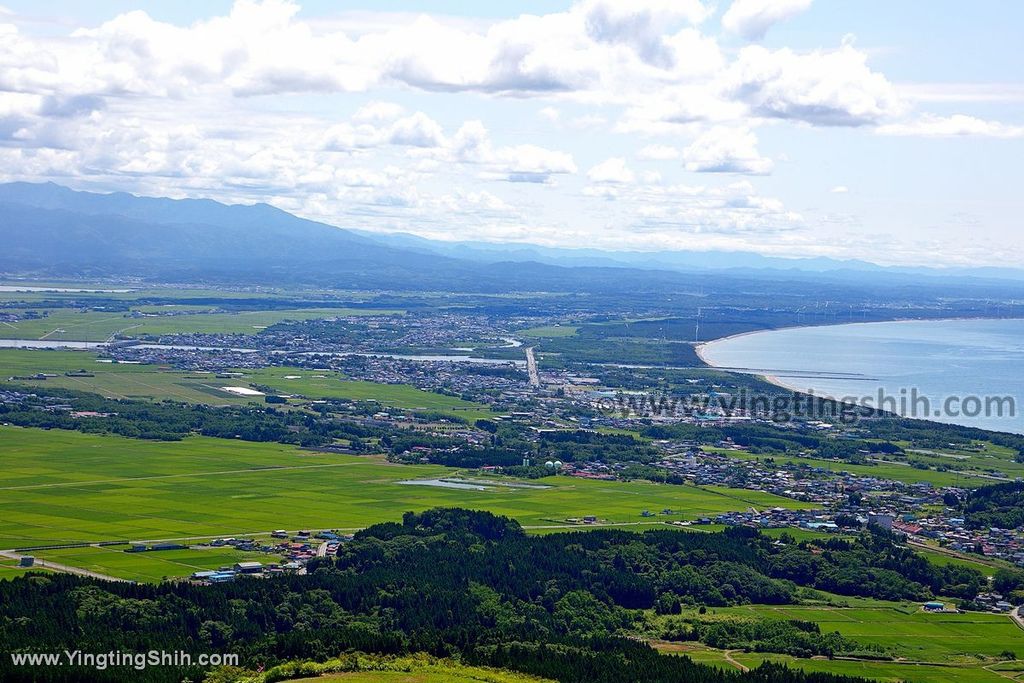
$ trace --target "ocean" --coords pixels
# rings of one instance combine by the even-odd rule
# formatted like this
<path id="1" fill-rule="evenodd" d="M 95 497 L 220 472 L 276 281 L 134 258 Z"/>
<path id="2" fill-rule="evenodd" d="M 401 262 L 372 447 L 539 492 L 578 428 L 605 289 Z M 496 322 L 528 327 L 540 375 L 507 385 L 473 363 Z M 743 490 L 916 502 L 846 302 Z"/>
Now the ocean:
<path id="1" fill-rule="evenodd" d="M 797 390 L 889 409 L 906 416 L 1024 434 L 1024 319 L 987 319 L 967 320 L 908 321 L 793 328 L 740 335 L 710 342 L 701 347 L 701 354 L 709 364 L 768 376 L 776 383 Z"/>

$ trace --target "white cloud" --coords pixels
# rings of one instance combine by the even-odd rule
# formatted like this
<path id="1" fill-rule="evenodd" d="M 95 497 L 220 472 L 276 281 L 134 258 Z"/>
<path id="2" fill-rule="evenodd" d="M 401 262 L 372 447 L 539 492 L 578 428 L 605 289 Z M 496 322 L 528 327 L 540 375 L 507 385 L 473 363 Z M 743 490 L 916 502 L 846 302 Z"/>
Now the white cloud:
<path id="1" fill-rule="evenodd" d="M 643 160 L 655 160 L 659 161 L 674 160 L 679 158 L 680 154 L 679 150 L 671 146 L 659 144 L 652 144 L 644 147 L 637 152 L 637 158 Z"/>
<path id="2" fill-rule="evenodd" d="M 545 148 L 531 144 L 524 144 L 501 147 L 495 147 L 492 143 L 486 128 L 481 121 L 468 121 L 462 125 L 453 137 L 449 146 L 450 152 L 456 160 L 466 163 L 481 165 L 484 169 L 483 176 L 490 179 L 506 180 L 510 182 L 549 183 L 554 175 L 575 173 L 577 168 L 570 154 Z"/>
<path id="3" fill-rule="evenodd" d="M 722 25 L 725 30 L 739 35 L 750 41 L 761 39 L 772 25 L 790 18 L 808 9 L 814 0 L 734 0 L 722 18 Z"/>
<path id="4" fill-rule="evenodd" d="M 759 117 L 796 120 L 816 125 L 833 126 L 856 126 L 877 124 L 902 112 L 905 106 L 892 85 L 882 74 L 871 71 L 866 62 L 867 56 L 845 42 L 839 49 L 832 51 L 817 51 L 800 54 L 789 49 L 769 50 L 760 46 L 748 46 L 741 51 L 727 78 L 731 93 L 749 106 L 752 114 Z"/>
<path id="5" fill-rule="evenodd" d="M 687 170 L 696 172 L 731 173 L 762 175 L 770 173 L 773 168 L 773 161 L 760 155 L 757 150 L 757 136 L 747 127 L 737 127 L 715 126 L 701 135 L 688 147 L 683 151 L 684 166 Z"/>
<path id="6" fill-rule="evenodd" d="M 663 68 L 673 67 L 676 60 L 676 53 L 664 36 L 667 28 L 681 21 L 697 25 L 709 15 L 709 9 L 698 0 L 645 0 L 641 2 L 615 2 L 608 0 L 587 0 L 576 7 L 583 12 L 587 35 L 599 43 L 621 44 L 631 47 L 644 63 Z"/>
<path id="7" fill-rule="evenodd" d="M 387 128 L 387 141 L 391 144 L 418 147 L 438 147 L 444 144 L 444 135 L 440 125 L 422 112 L 417 112 L 411 116 L 397 120 Z"/>
<path id="8" fill-rule="evenodd" d="M 680 184 L 684 170 L 763 175 L 787 158 L 782 148 L 761 156 L 755 132 L 771 126 L 848 126 L 888 135 L 1020 138 L 1024 127 L 963 114 L 936 116 L 908 107 L 906 102 L 1015 103 L 1024 91 L 1013 84 L 920 84 L 897 87 L 869 65 L 868 52 L 847 41 L 836 48 L 808 51 L 735 45 L 708 22 L 711 0 L 581 0 L 563 11 L 496 19 L 369 11 L 320 16 L 285 0 L 239 0 L 226 14 L 175 26 L 136 10 L 76 31 L 54 23 L 41 29 L 35 18 L 0 16 L 0 179 L 72 179 L 81 186 L 177 196 L 209 196 L 229 201 L 265 201 L 331 222 L 381 229 L 522 239 L 577 240 L 616 246 L 702 245 L 696 238 L 713 235 L 715 245 L 741 239 L 771 247 L 796 235 L 809 222 L 751 186 L 693 187 Z M 809 5 L 811 0 L 735 0 L 722 22 L 739 35 L 754 37 Z M 781 135 L 787 145 L 807 144 L 805 135 Z M 586 177 L 579 177 L 575 155 L 588 160 Z M 782 185 L 793 167 L 787 164 L 779 173 Z M 593 149 L 617 150 L 592 158 Z M 591 167 L 590 161 L 623 153 Z"/>
<path id="9" fill-rule="evenodd" d="M 594 166 L 588 171 L 587 176 L 590 181 L 596 183 L 608 183 L 612 184 L 631 183 L 635 181 L 636 177 L 635 173 L 630 169 L 626 165 L 625 159 L 621 157 L 612 157 Z"/>
<path id="10" fill-rule="evenodd" d="M 831 188 L 828 192 L 835 194 L 845 194 L 849 192 L 849 188 L 847 186 L 839 185 Z"/>
<path id="11" fill-rule="evenodd" d="M 924 115 L 914 120 L 889 124 L 878 127 L 877 132 L 886 135 L 934 137 L 952 137 L 971 136 L 1005 138 L 1018 138 L 1024 136 L 1024 126 L 1014 126 L 960 114 L 947 117 Z"/>
<path id="12" fill-rule="evenodd" d="M 324 134 L 323 148 L 335 151 L 349 151 L 374 148 L 383 145 L 390 145 L 426 148 L 441 147 L 447 144 L 442 128 L 438 123 L 422 112 L 417 112 L 411 115 L 388 122 L 382 121 L 380 116 L 376 117 L 377 122 L 384 125 L 344 122 L 330 127 Z M 372 114 L 361 109 L 354 115 L 354 120 L 367 121 L 373 119 Z"/>

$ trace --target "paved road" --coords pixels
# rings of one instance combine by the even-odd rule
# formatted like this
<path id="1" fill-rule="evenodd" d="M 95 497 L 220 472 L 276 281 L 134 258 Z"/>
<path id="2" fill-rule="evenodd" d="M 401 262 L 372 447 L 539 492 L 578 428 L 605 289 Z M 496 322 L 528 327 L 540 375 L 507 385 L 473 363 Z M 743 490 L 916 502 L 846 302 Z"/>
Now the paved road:
<path id="1" fill-rule="evenodd" d="M 539 373 L 533 347 L 527 347 L 525 350 L 527 363 L 527 367 L 529 375 L 529 381 L 531 386 L 539 388 L 540 386 Z"/>
<path id="2" fill-rule="evenodd" d="M 35 559 L 34 568 L 44 568 L 54 571 L 79 575 L 98 579 L 106 581 L 132 583 L 131 581 L 79 568 L 39 559 Z M 20 560 L 23 555 L 9 551 L 0 551 L 0 556 L 16 560 Z"/>

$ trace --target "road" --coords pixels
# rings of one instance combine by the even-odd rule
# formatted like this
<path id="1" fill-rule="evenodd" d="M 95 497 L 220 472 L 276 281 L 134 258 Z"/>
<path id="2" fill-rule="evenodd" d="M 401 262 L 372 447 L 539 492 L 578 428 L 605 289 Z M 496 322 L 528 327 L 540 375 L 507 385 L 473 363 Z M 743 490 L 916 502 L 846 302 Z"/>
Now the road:
<path id="1" fill-rule="evenodd" d="M 43 560 L 36 559 L 33 568 L 44 568 L 54 571 L 73 574 L 97 579 L 107 581 L 117 582 L 134 583 L 125 579 L 119 578 L 80 568 Z M 23 555 L 9 551 L 0 551 L 0 556 L 20 561 Z"/>
<path id="2" fill-rule="evenodd" d="M 729 650 L 724 652 L 724 659 L 732 665 L 739 669 L 741 672 L 745 672 L 749 671 L 749 667 L 739 662 L 733 658 L 732 654 L 736 652 L 740 652 L 740 650 Z"/>
<path id="3" fill-rule="evenodd" d="M 991 567 L 993 569 L 997 569 L 1000 565 L 987 559 L 983 556 L 973 555 L 968 555 L 951 550 L 942 546 L 932 545 L 911 539 L 906 542 L 911 547 L 936 553 Z"/>
<path id="4" fill-rule="evenodd" d="M 1018 627 L 1024 630 L 1024 615 L 1021 614 L 1021 606 L 1017 606 L 1019 607 L 1014 608 L 1010 613 L 1011 618 Z"/>
<path id="5" fill-rule="evenodd" d="M 529 374 L 529 381 L 530 385 L 536 388 L 540 388 L 540 382 L 537 364 L 534 353 L 534 347 L 528 347 L 525 349 L 527 365 L 527 369 Z"/>

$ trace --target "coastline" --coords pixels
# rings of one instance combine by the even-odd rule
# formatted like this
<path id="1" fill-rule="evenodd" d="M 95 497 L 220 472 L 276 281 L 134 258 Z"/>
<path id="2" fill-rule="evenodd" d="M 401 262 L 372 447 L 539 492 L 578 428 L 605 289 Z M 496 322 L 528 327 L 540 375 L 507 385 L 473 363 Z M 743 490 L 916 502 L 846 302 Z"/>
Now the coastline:
<path id="1" fill-rule="evenodd" d="M 913 317 L 894 318 L 889 321 L 870 321 L 862 323 L 845 323 L 818 325 L 794 325 L 763 330 L 752 330 L 699 343 L 694 346 L 694 351 L 703 364 L 712 369 L 728 372 L 742 372 L 759 377 L 765 381 L 785 390 L 808 395 L 812 390 L 814 396 L 831 400 L 840 401 L 836 396 L 815 391 L 810 387 L 801 387 L 783 380 L 771 372 L 758 372 L 758 368 L 732 368 L 715 364 L 708 358 L 706 346 L 742 337 L 786 330 L 797 330 L 813 328 L 831 328 L 858 325 L 890 325 L 894 323 L 945 323 L 963 321 L 1024 321 L 1024 317 L 955 316 L 953 317 L 931 317 L 927 318 Z"/>
<path id="2" fill-rule="evenodd" d="M 705 347 L 718 343 L 751 335 L 797 329 L 805 329 L 823 327 L 836 327 L 858 325 L 871 325 L 901 323 L 913 323 L 963 321 L 989 321 L 1012 320 L 1024 320 L 1024 318 L 1012 317 L 993 318 L 989 317 L 960 317 L 926 318 L 896 318 L 889 320 L 881 320 L 857 322 L 848 322 L 814 325 L 791 325 L 780 327 L 746 331 L 698 343 L 694 345 L 695 355 L 710 368 L 723 370 L 736 369 L 714 364 L 705 356 Z M 771 381 L 767 375 L 761 375 L 767 380 Z M 784 386 L 781 382 L 772 382 Z"/>

